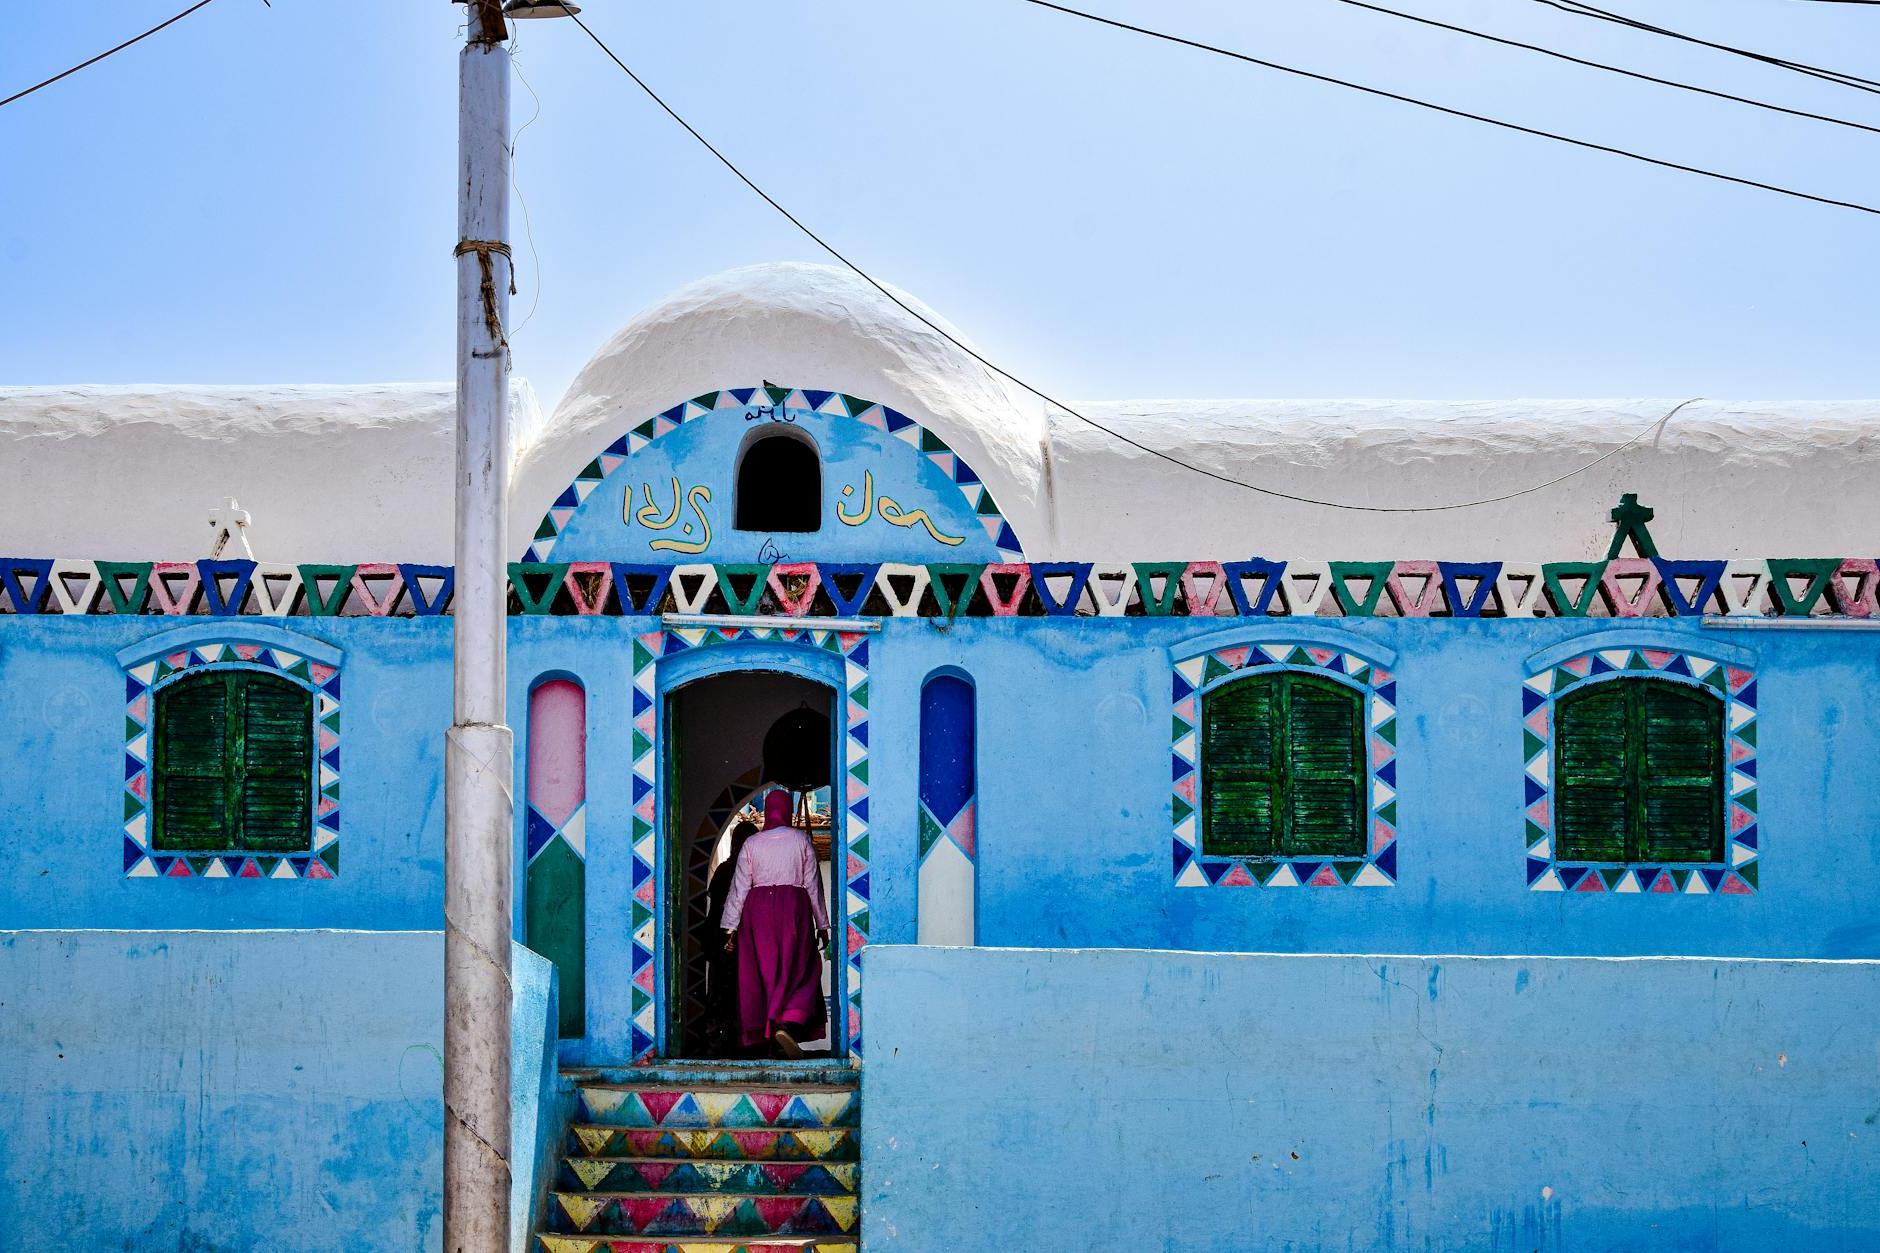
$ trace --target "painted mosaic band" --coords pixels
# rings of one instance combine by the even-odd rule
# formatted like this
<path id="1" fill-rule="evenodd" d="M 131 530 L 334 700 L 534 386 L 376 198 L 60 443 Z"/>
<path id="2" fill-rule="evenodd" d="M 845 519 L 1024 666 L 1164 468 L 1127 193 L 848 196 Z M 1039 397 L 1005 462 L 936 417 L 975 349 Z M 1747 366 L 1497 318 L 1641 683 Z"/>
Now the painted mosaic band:
<path id="1" fill-rule="evenodd" d="M 199 641 L 126 668 L 124 775 L 123 874 L 128 878 L 274 880 L 332 880 L 339 874 L 340 796 L 340 669 L 306 658 L 288 649 L 243 641 Z M 282 676 L 309 691 L 314 698 L 316 795 L 310 852 L 295 854 L 161 852 L 152 847 L 151 770 L 154 693 L 184 672 L 201 668 L 261 670 Z"/>
<path id="2" fill-rule="evenodd" d="M 844 658 L 844 847 L 838 852 L 845 924 L 846 1036 L 850 1053 L 861 1055 L 861 954 L 869 931 L 869 644 L 867 634 L 826 629 L 754 626 L 731 628 L 682 628 L 640 634 L 633 645 L 633 811 L 632 1004 L 631 1050 L 635 1059 L 652 1055 L 657 1046 L 657 1001 L 655 993 L 658 936 L 663 933 L 658 855 L 659 737 L 658 660 L 684 651 L 744 640 L 788 644 L 834 652 Z M 683 960 L 682 954 L 668 954 L 674 965 Z"/>
<path id="3" fill-rule="evenodd" d="M 1172 676 L 1172 758 L 1173 877 L 1177 887 L 1389 887 L 1397 880 L 1396 685 L 1394 674 L 1374 660 L 1347 649 L 1306 641 L 1264 641 L 1219 647 L 1175 659 Z M 1206 692 L 1250 673 L 1277 673 L 1287 670 L 1327 677 L 1364 693 L 1368 758 L 1366 853 L 1360 858 L 1279 858 L 1211 857 L 1202 850 L 1200 834 L 1200 704 Z"/>
<path id="4" fill-rule="evenodd" d="M 1523 690 L 1526 838 L 1526 877 L 1531 891 L 1585 894 L 1755 895 L 1759 881 L 1761 842 L 1757 794 L 1757 687 L 1755 670 L 1684 651 L 1623 646 L 1584 653 L 1548 667 L 1526 680 Z M 1676 681 L 1709 689 L 1725 700 L 1726 772 L 1724 862 L 1669 865 L 1564 861 L 1555 856 L 1556 789 L 1553 774 L 1556 708 L 1561 696 L 1585 684 L 1623 680 L 1629 675 Z"/>
<path id="5" fill-rule="evenodd" d="M 887 406 L 833 391 L 765 385 L 708 392 L 650 417 L 608 446 L 562 492 L 538 525 L 525 557 L 528 562 L 545 562 L 551 556 L 563 529 L 595 489 L 640 450 L 696 419 L 727 411 L 778 413 L 791 411 L 851 420 L 882 432 L 914 448 L 953 483 L 999 553 L 1011 559 L 1022 559 L 1022 545 L 982 480 L 943 439 L 913 419 Z"/>
<path id="6" fill-rule="evenodd" d="M 1875 558 L 1746 559 L 1717 561 L 1617 558 L 1590 562 L 1234 562 L 877 563 L 679 564 L 603 562 L 520 562 L 509 566 L 510 613 L 521 616 L 649 616 L 667 612 L 806 617 L 1168 617 L 1631 618 L 1718 615 L 1758 617 L 1880 617 Z M 0 614 L 421 618 L 449 614 L 454 591 L 452 568 L 404 563 L 294 565 L 236 560 L 153 562 L 0 558 Z"/>

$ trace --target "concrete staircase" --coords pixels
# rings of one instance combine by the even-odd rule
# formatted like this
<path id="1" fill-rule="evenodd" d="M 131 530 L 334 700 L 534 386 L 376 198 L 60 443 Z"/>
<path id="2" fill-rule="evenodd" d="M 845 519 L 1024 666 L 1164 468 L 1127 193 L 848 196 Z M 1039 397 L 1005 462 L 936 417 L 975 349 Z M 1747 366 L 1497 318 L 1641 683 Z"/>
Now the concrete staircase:
<path id="1" fill-rule="evenodd" d="M 859 1073 L 845 1064 L 713 1064 L 571 1073 L 578 1095 L 558 1174 L 536 1239 L 540 1253 L 855 1253 L 858 1248 Z"/>

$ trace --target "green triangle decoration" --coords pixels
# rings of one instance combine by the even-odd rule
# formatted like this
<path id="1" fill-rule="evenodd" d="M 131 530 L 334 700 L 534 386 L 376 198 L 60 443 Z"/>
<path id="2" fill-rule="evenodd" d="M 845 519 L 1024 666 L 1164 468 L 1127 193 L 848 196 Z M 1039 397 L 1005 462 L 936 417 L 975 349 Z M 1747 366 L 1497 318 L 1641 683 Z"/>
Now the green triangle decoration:
<path id="1" fill-rule="evenodd" d="M 1770 572 L 1770 587 L 1783 616 L 1809 616 L 1829 587 L 1830 581 L 1843 563 L 1839 558 L 1812 559 L 1769 559 L 1767 565 Z M 1790 577 L 1804 578 L 1808 581 L 1799 595 L 1791 589 Z"/>
<path id="2" fill-rule="evenodd" d="M 716 391 L 712 391 L 693 398 L 691 403 L 705 410 L 714 410 L 717 406 L 720 393 Z"/>
<path id="3" fill-rule="evenodd" d="M 1214 656 L 1210 654 L 1205 660 L 1200 686 L 1205 687 L 1217 680 L 1233 673 L 1231 668 Z"/>
<path id="4" fill-rule="evenodd" d="M 1759 862 L 1753 860 L 1735 868 L 1737 873 L 1751 888 L 1758 888 Z"/>
<path id="5" fill-rule="evenodd" d="M 1557 615 L 1565 617 L 1586 617 L 1595 602 L 1608 562 L 1603 560 L 1594 562 L 1555 562 L 1542 564 L 1542 574 L 1546 597 L 1553 606 Z M 1560 579 L 1585 577 L 1586 582 L 1577 601 L 1568 595 Z"/>
<path id="6" fill-rule="evenodd" d="M 1329 566 L 1334 596 L 1345 616 L 1373 616 L 1386 588 L 1395 563 L 1385 561 L 1381 562 L 1332 562 Z M 1369 578 L 1370 584 L 1365 599 L 1360 602 L 1350 590 L 1347 580 L 1354 578 Z"/>
<path id="7" fill-rule="evenodd" d="M 320 852 L 318 857 L 335 876 L 339 873 L 340 866 L 339 843 L 335 841 Z"/>
<path id="8" fill-rule="evenodd" d="M 570 563 L 521 563 L 513 562 L 508 564 L 508 581 L 525 615 L 543 615 L 549 613 L 553 602 L 562 586 Z M 532 591 L 528 581 L 530 576 L 543 578 L 543 588 L 539 593 Z"/>
<path id="9" fill-rule="evenodd" d="M 1138 586 L 1144 613 L 1149 616 L 1170 616 L 1181 593 L 1180 580 L 1186 569 L 1186 563 L 1174 562 L 1135 562 L 1132 566 L 1137 576 Z M 1158 598 L 1155 594 L 1152 579 L 1157 577 L 1164 579 L 1163 592 Z"/>
<path id="10" fill-rule="evenodd" d="M 935 843 L 945 836 L 945 832 L 922 803 L 919 807 L 918 854 L 924 858 Z"/>
<path id="11" fill-rule="evenodd" d="M 767 586 L 766 581 L 770 568 L 767 564 L 736 563 L 714 565 L 718 578 L 718 587 L 733 612 L 742 616 L 755 615 Z M 742 595 L 737 593 L 733 578 L 739 579 L 750 578 L 749 591 Z"/>
<path id="12" fill-rule="evenodd" d="M 116 614 L 134 615 L 143 613 L 148 602 L 150 576 L 153 566 L 152 562 L 121 562 L 98 560 L 95 564 Z M 120 586 L 121 576 L 135 576 L 128 595 Z"/>
<path id="13" fill-rule="evenodd" d="M 869 859 L 869 837 L 866 833 L 849 842 L 849 850 L 852 855 L 865 861 Z"/>
<path id="14" fill-rule="evenodd" d="M 847 410 L 849 417 L 860 417 L 862 413 L 874 407 L 874 403 L 846 394 L 839 394 L 840 398 Z"/>
<path id="15" fill-rule="evenodd" d="M 790 389 L 766 384 L 763 389 L 769 398 L 773 406 L 783 406 L 790 393 Z"/>
<path id="16" fill-rule="evenodd" d="M 967 612 L 979 587 L 979 579 L 986 563 L 929 563 L 925 566 L 930 575 L 929 587 L 944 615 L 950 619 Z M 957 601 L 945 582 L 948 577 L 962 579 Z"/>
<path id="17" fill-rule="evenodd" d="M 356 565 L 302 564 L 297 567 L 300 574 L 309 611 L 312 616 L 336 616 L 340 614 L 351 591 L 351 581 L 357 569 Z M 332 579 L 332 591 L 323 596 L 320 590 L 320 579 Z"/>

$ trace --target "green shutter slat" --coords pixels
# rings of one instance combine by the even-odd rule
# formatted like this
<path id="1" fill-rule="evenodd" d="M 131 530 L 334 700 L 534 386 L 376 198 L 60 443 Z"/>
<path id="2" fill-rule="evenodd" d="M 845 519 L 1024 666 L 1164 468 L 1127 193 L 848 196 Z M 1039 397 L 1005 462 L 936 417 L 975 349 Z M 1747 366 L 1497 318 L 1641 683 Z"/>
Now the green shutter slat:
<path id="1" fill-rule="evenodd" d="M 1205 694 L 1202 703 L 1201 769 L 1202 773 L 1202 846 L 1204 853 L 1215 855 L 1262 855 L 1274 852 L 1277 844 L 1280 752 L 1277 744 L 1282 687 L 1277 676 L 1261 676 L 1229 682 Z"/>
<path id="2" fill-rule="evenodd" d="M 1630 790 L 1628 786 L 1628 698 L 1624 682 L 1613 681 L 1580 688 L 1562 698 L 1555 709 L 1555 855 L 1564 860 L 1625 861 L 1630 817 Z"/>
<path id="3" fill-rule="evenodd" d="M 313 769 L 313 707 L 311 693 L 287 680 L 263 674 L 244 674 L 240 770 L 237 778 L 240 800 L 240 845 L 246 850 L 277 852 L 305 851 L 311 848 L 312 775 Z"/>
<path id="4" fill-rule="evenodd" d="M 170 851 L 204 851 L 226 847 L 231 835 L 225 780 L 228 767 L 229 687 L 227 675 L 207 673 L 187 676 L 159 690 L 154 697 L 152 751 L 152 848 Z"/>
<path id="5" fill-rule="evenodd" d="M 1365 853 L 1364 810 L 1366 775 L 1363 741 L 1363 698 L 1356 690 L 1309 675 L 1289 675 L 1290 695 L 1286 728 L 1288 772 L 1287 818 L 1282 851 L 1291 854 L 1334 856 L 1361 856 Z"/>
<path id="6" fill-rule="evenodd" d="M 1705 690 L 1660 681 L 1637 684 L 1643 747 L 1641 778 L 1644 786 L 1640 856 L 1648 861 L 1711 862 L 1723 859 L 1723 802 L 1724 768 L 1723 702 Z"/>
<path id="7" fill-rule="evenodd" d="M 212 851 L 226 846 L 228 825 L 226 806 L 226 791 L 220 778 L 208 779 L 173 777 L 167 781 L 160 810 L 156 848 L 175 851 Z"/>
<path id="8" fill-rule="evenodd" d="M 1237 780 L 1219 780 L 1209 786 L 1204 812 L 1204 852 L 1213 855 L 1263 855 L 1273 851 L 1276 826 L 1275 784 L 1268 782 Z"/>

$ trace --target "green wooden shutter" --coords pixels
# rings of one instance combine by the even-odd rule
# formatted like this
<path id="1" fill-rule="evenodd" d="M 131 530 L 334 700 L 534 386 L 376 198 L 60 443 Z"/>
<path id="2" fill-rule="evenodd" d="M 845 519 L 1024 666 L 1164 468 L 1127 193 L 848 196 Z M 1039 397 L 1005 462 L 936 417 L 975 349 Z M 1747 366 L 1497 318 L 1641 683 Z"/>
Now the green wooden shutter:
<path id="1" fill-rule="evenodd" d="M 1363 856 L 1365 851 L 1365 808 L 1367 776 L 1364 748 L 1363 697 L 1359 692 L 1338 683 L 1306 675 L 1289 675 L 1287 722 L 1286 819 L 1281 851 L 1289 855 Z"/>
<path id="2" fill-rule="evenodd" d="M 313 757 L 311 693 L 286 680 L 255 673 L 242 673 L 239 751 L 234 791 L 239 797 L 239 847 L 246 850 L 276 852 L 307 851 L 310 847 Z"/>
<path id="3" fill-rule="evenodd" d="M 158 691 L 154 696 L 153 848 L 182 851 L 212 851 L 231 847 L 233 815 L 228 804 L 226 781 L 229 765 L 229 675 L 212 673 L 187 677 Z"/>
<path id="4" fill-rule="evenodd" d="M 1202 697 L 1202 852 L 1214 855 L 1264 855 L 1277 851 L 1282 757 L 1278 741 L 1283 691 L 1279 675 L 1236 680 L 1213 690 Z"/>
<path id="5" fill-rule="evenodd" d="M 1636 682 L 1643 751 L 1641 755 L 1642 819 L 1638 855 L 1643 861 L 1714 862 L 1723 858 L 1723 701 L 1703 691 L 1670 682 Z"/>
<path id="6" fill-rule="evenodd" d="M 1568 861 L 1625 861 L 1630 823 L 1630 777 L 1633 766 L 1628 740 L 1629 681 L 1616 680 L 1582 687 L 1562 697 L 1555 708 L 1555 857 Z"/>
<path id="7" fill-rule="evenodd" d="M 1666 680 L 1625 678 L 1588 686 L 1563 697 L 1556 709 L 1556 856 L 1566 860 L 1625 862 L 1710 862 L 1722 859 L 1723 704 L 1708 692 Z"/>

